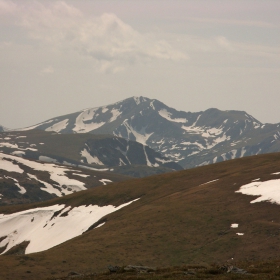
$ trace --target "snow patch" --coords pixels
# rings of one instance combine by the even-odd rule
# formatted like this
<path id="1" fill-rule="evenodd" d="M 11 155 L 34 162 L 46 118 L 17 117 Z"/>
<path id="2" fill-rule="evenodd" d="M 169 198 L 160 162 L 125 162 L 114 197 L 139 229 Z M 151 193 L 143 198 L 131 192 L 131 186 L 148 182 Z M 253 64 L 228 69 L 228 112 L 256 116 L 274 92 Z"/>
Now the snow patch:
<path id="1" fill-rule="evenodd" d="M 58 196 L 59 197 L 61 197 L 63 192 L 65 195 L 66 193 L 62 191 L 61 193 L 58 189 L 55 188 L 50 184 L 41 180 L 40 180 L 34 175 L 27 173 L 28 177 L 35 180 L 41 183 L 45 186 L 45 188 L 41 187 L 40 189 L 43 191 L 45 191 L 51 194 L 54 194 Z"/>
<path id="2" fill-rule="evenodd" d="M 14 172 L 23 173 L 24 171 L 17 165 L 10 161 L 14 161 L 24 165 L 31 168 L 35 170 L 49 172 L 51 180 L 58 183 L 57 187 L 61 187 L 61 192 L 65 194 L 73 193 L 75 191 L 79 191 L 87 189 L 84 185 L 84 183 L 77 180 L 68 178 L 65 172 L 68 171 L 74 171 L 58 165 L 48 163 L 44 163 L 32 161 L 18 157 L 10 155 L 5 155 L 0 153 L 0 168 L 5 170 L 9 169 Z M 7 168 L 1 168 L 5 166 Z"/>
<path id="3" fill-rule="evenodd" d="M 46 207 L 32 209 L 7 215 L 0 214 L 0 236 L 8 236 L 0 242 L 0 247 L 8 246 L 2 254 L 3 254 L 13 247 L 25 241 L 30 241 L 30 242 L 25 251 L 26 254 L 43 251 L 51 248 L 66 241 L 82 234 L 92 225 L 103 217 L 124 207 L 139 199 L 137 199 L 121 205 L 117 207 L 111 205 L 100 207 L 96 205 L 92 205 L 75 207 L 69 211 L 67 216 L 61 216 L 63 210 L 66 210 L 64 205 L 54 205 Z M 59 215 L 53 217 L 54 213 L 58 211 L 61 211 Z"/>
<path id="4" fill-rule="evenodd" d="M 14 178 L 7 176 L 4 177 L 7 179 L 12 179 L 15 183 L 15 185 L 21 190 L 17 191 L 21 194 L 22 194 L 26 193 L 26 189 L 24 187 L 20 186 L 18 180 Z"/>
<path id="5" fill-rule="evenodd" d="M 93 120 L 97 108 L 93 108 L 95 109 L 89 109 L 82 112 L 76 119 L 75 127 L 72 130 L 78 133 L 86 133 L 96 129 L 104 125 L 106 123 L 104 122 L 100 122 L 98 123 Z M 84 123 L 87 122 L 90 121 L 92 121 L 88 123 Z"/>
<path id="6" fill-rule="evenodd" d="M 102 180 L 98 180 L 104 185 L 107 185 L 107 183 L 111 183 L 112 181 L 108 179 L 100 179 Z"/>
<path id="7" fill-rule="evenodd" d="M 177 118 L 173 119 L 171 118 L 172 114 L 172 113 L 169 112 L 165 109 L 160 109 L 162 110 L 158 111 L 159 115 L 168 120 L 172 122 L 183 123 L 187 123 L 188 121 L 187 119 L 183 118 Z"/>
<path id="8" fill-rule="evenodd" d="M 123 122 L 123 124 L 127 130 L 127 134 L 129 135 L 130 133 L 133 134 L 136 139 L 136 142 L 140 143 L 144 145 L 146 145 L 146 143 L 147 141 L 154 132 L 150 133 L 151 134 L 146 133 L 146 127 L 142 128 L 140 131 L 136 131 L 133 127 L 128 124 L 127 119 Z"/>
<path id="9" fill-rule="evenodd" d="M 63 120 L 59 122 L 54 124 L 46 129 L 44 130 L 47 131 L 53 131 L 58 133 L 59 132 L 62 130 L 63 130 L 67 127 L 69 119 L 64 119 L 66 120 Z"/>
<path id="10" fill-rule="evenodd" d="M 91 176 L 89 175 L 83 174 L 73 173 L 73 175 L 74 175 L 86 178 L 87 177 Z"/>
<path id="11" fill-rule="evenodd" d="M 233 223 L 232 225 L 231 223 L 231 228 L 238 228 L 239 224 L 235 223 Z"/>
<path id="12" fill-rule="evenodd" d="M 21 157 L 25 155 L 25 152 L 21 151 L 14 151 L 10 154 L 13 155 Z"/>
<path id="13" fill-rule="evenodd" d="M 259 197 L 255 199 L 250 202 L 251 203 L 264 202 L 269 202 L 273 203 L 280 204 L 280 179 L 273 179 L 275 180 L 270 180 L 262 182 L 252 182 L 248 184 L 241 186 L 239 190 L 235 193 L 240 193 L 248 195 L 258 196 Z"/>
<path id="14" fill-rule="evenodd" d="M 39 161 L 49 162 L 56 163 L 57 163 L 57 160 L 46 156 L 39 156 Z"/>
<path id="15" fill-rule="evenodd" d="M 121 113 L 118 109 L 112 109 L 111 112 L 112 116 L 108 122 L 112 122 L 116 120 L 119 115 L 121 115 L 122 111 Z"/>
<path id="16" fill-rule="evenodd" d="M 88 164 L 92 164 L 105 165 L 95 156 L 90 155 L 90 153 L 85 149 L 83 150 L 82 150 L 80 154 L 81 154 L 81 156 L 86 158 Z"/>
<path id="17" fill-rule="evenodd" d="M 3 154 L 0 154 L 0 169 L 10 172 L 24 173 L 23 172 L 25 171 L 19 167 L 20 166 L 16 164 L 11 161 L 7 160 L 8 156 Z"/>

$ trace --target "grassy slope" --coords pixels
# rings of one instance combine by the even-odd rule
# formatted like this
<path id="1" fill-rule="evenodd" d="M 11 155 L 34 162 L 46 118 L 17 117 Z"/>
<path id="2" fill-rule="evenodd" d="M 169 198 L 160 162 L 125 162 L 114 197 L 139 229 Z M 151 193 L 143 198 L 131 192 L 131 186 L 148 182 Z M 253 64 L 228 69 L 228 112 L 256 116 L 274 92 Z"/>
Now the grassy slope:
<path id="1" fill-rule="evenodd" d="M 279 255 L 280 225 L 279 206 L 265 202 L 250 204 L 254 197 L 235 193 L 241 185 L 248 183 L 257 178 L 264 180 L 280 178 L 280 175 L 269 175 L 280 170 L 280 153 L 249 157 L 173 173 L 154 176 L 142 179 L 137 179 L 92 189 L 62 198 L 57 199 L 52 203 L 65 203 L 74 205 L 96 203 L 100 201 L 103 205 L 109 203 L 117 205 L 135 198 L 142 197 L 138 201 L 108 216 L 106 224 L 100 227 L 44 252 L 22 256 L 0 256 L 0 279 L 19 279 L 40 279 L 48 276 L 66 274 L 70 271 L 75 270 L 87 272 L 104 270 L 108 265 L 139 264 L 153 266 L 159 266 L 180 265 L 194 263 L 222 263 L 232 258 L 236 261 L 252 261 L 276 259 Z M 239 229 L 233 229 L 229 227 L 233 223 L 239 223 Z M 0 212 L 8 212 L 13 208 L 0 208 Z M 235 232 L 244 232 L 245 236 L 237 236 Z M 215 179 L 219 180 L 208 184 L 200 185 Z M 14 210 L 21 210 L 20 206 L 13 206 Z M 26 271 L 32 271 L 27 276 Z M 43 205 L 51 204 L 47 202 Z"/>

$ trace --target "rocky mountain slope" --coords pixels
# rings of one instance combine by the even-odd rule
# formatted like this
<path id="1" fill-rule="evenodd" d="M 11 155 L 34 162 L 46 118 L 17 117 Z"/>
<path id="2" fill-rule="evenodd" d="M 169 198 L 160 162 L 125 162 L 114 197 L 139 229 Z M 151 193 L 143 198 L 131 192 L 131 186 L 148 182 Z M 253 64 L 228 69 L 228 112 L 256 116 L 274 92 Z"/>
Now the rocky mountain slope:
<path id="1" fill-rule="evenodd" d="M 69 166 L 65 166 L 54 163 L 49 163 L 26 159 L 17 156 L 0 153 L 0 205 L 21 204 L 42 201 L 66 195 L 109 183 L 130 179 L 130 177 L 112 173 L 114 172 L 95 171 L 88 169 Z"/>
<path id="2" fill-rule="evenodd" d="M 264 261 L 279 258 L 280 220 L 278 213 L 280 205 L 279 195 L 280 181 L 280 153 L 275 153 L 242 158 L 181 171 L 111 184 L 79 192 L 34 205 L 16 205 L 0 207 L 0 246 L 5 255 L 0 255 L 0 279 L 39 279 L 59 277 L 70 271 L 87 272 L 104 271 L 109 264 L 118 265 L 129 264 L 155 266 L 164 266 L 188 264 L 226 263 L 229 261 L 240 262 L 244 260 Z M 41 244 L 45 243 L 52 245 L 48 250 L 32 254 L 20 255 L 25 252 L 30 253 Z M 69 239 L 69 224 L 78 233 L 74 239 Z M 120 209 L 112 213 L 105 211 L 105 205 L 111 205 L 112 210 Z M 38 215 L 42 216 L 43 223 L 39 224 Z M 60 233 L 59 224 L 64 229 Z M 40 244 L 36 243 L 40 235 Z M 83 219 L 85 224 L 80 224 Z"/>
<path id="3" fill-rule="evenodd" d="M 87 133 L 79 134 L 60 134 L 38 130 L 29 130 L 31 131 L 13 132 L 5 132 L 0 134 L 0 150 L 4 153 L 22 157 L 25 158 L 38 160 L 46 162 L 51 162 L 80 167 L 87 168 L 98 171 L 110 171 L 140 177 L 147 175 L 177 170 L 182 170 L 181 166 L 145 145 L 134 141 L 108 135 L 95 135 Z"/>
<path id="4" fill-rule="evenodd" d="M 157 100 L 143 97 L 133 97 L 107 106 L 87 109 L 71 114 L 54 118 L 23 130 L 38 129 L 60 133 L 82 133 L 107 134 L 129 139 L 150 147 L 172 161 L 176 162 L 185 168 L 189 168 L 246 156 L 280 151 L 280 124 L 264 124 L 242 111 L 222 111 L 213 108 L 197 113 L 178 111 L 169 107 Z"/>

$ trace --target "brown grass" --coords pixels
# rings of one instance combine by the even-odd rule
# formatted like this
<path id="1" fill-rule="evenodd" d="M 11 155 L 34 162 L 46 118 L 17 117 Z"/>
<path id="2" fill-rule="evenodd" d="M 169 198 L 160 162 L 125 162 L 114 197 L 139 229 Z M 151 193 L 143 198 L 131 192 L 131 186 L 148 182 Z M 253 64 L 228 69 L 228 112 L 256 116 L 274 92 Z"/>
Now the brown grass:
<path id="1" fill-rule="evenodd" d="M 63 277 L 73 270 L 82 273 L 94 273 L 101 272 L 110 264 L 121 266 L 125 264 L 144 265 L 160 267 L 173 266 L 183 267 L 187 265 L 208 264 L 221 265 L 230 260 L 235 265 L 247 264 L 241 267 L 247 270 L 250 264 L 254 263 L 254 271 L 259 275 L 264 274 L 271 278 L 249 278 L 253 279 L 277 279 L 279 273 L 275 266 L 279 257 L 280 226 L 279 205 L 264 202 L 249 204 L 253 197 L 234 192 L 242 185 L 248 183 L 257 178 L 264 180 L 280 178 L 280 175 L 269 175 L 280 170 L 280 153 L 250 157 L 173 173 L 132 180 L 95 188 L 44 203 L 39 206 L 61 203 L 74 206 L 84 204 L 96 204 L 103 205 L 108 204 L 119 205 L 130 200 L 141 197 L 138 201 L 106 217 L 107 221 L 104 226 L 89 231 L 80 236 L 44 252 L 22 256 L 0 256 L 0 279 L 43 279 L 49 277 Z M 192 279 L 250 279 L 243 276 L 215 274 L 215 267 L 211 266 L 209 271 L 205 270 L 200 278 L 177 274 L 173 271 L 149 277 L 162 277 L 166 279 L 179 279 L 188 277 Z M 25 209 L 32 206 L 14 206 L 9 208 L 1 208 L 3 212 Z M 230 228 L 231 223 L 239 223 L 239 229 Z M 245 236 L 237 236 L 235 232 L 244 232 Z M 220 180 L 207 184 L 203 184 L 216 179 Z M 130 279 L 128 278 L 103 278 L 107 279 Z M 120 277 L 137 277 L 126 275 Z M 161 279 L 159 278 L 142 278 L 146 279 Z M 142 275 L 137 275 L 141 280 Z M 198 273 L 195 277 L 200 277 Z"/>

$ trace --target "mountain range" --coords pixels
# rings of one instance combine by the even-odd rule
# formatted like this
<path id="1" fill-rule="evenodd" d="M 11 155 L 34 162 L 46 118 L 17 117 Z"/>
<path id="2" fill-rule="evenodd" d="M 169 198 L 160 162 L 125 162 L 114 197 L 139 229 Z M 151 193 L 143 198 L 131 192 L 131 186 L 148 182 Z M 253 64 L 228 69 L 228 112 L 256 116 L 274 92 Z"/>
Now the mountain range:
<path id="1" fill-rule="evenodd" d="M 169 107 L 157 100 L 144 97 L 132 97 L 110 105 L 87 109 L 74 113 L 53 118 L 38 124 L 19 130 L 23 131 L 38 129 L 61 134 L 73 134 L 90 133 L 96 135 L 110 135 L 134 141 L 148 146 L 169 160 L 178 164 L 184 168 L 189 168 L 241 157 L 280 151 L 280 124 L 264 124 L 243 111 L 222 111 L 213 108 L 196 113 L 179 111 Z M 103 162 L 100 157 L 95 151 L 89 151 L 91 155 L 98 158 L 99 162 Z"/>
<path id="2" fill-rule="evenodd" d="M 246 268 L 254 273 L 259 273 L 250 263 L 277 259 L 279 254 L 280 222 L 278 213 L 280 202 L 280 167 L 279 124 L 263 124 L 245 112 L 213 109 L 195 113 L 178 111 L 168 107 L 159 101 L 141 97 L 133 97 L 110 105 L 89 109 L 64 116 L 57 117 L 27 128 L 1 131 L 0 139 L 0 279 L 69 279 L 62 277 L 74 269 L 83 273 L 103 271 L 110 264 L 120 266 L 127 264 L 156 266 L 185 265 L 210 268 L 213 263 L 248 263 Z"/>

